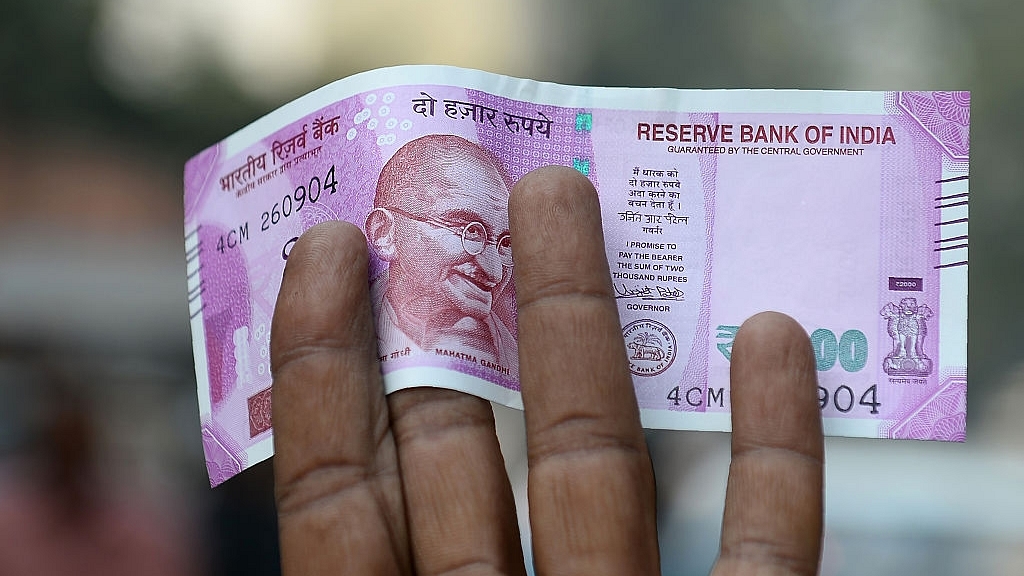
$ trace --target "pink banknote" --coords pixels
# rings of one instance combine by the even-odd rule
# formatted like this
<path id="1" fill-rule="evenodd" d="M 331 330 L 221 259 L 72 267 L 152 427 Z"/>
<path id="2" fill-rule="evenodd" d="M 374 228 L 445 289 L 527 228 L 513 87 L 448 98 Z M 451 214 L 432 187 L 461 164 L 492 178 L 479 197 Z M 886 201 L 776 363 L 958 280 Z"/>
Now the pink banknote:
<path id="1" fill-rule="evenodd" d="M 966 425 L 969 92 L 696 91 L 562 86 L 448 67 L 416 66 L 376 70 L 341 80 L 288 104 L 192 158 L 185 167 L 185 240 L 191 320 L 203 440 L 211 482 L 215 485 L 273 454 L 269 342 L 272 314 L 289 250 L 303 230 L 323 221 L 344 220 L 363 228 L 371 248 L 371 290 L 386 391 L 427 385 L 459 390 L 510 406 L 521 407 L 507 199 L 512 184 L 532 169 L 552 163 L 574 167 L 592 180 L 600 194 L 608 255 L 632 374 L 644 425 L 659 429 L 730 430 L 729 366 L 733 336 L 744 319 L 765 308 L 787 312 L 804 325 L 815 348 L 824 431 L 831 435 L 964 441 Z"/>

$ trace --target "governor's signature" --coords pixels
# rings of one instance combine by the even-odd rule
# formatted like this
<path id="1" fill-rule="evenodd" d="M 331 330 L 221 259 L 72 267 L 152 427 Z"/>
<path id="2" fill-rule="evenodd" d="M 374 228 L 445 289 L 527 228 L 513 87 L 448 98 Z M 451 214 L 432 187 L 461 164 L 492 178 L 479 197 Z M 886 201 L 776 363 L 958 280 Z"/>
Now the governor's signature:
<path id="1" fill-rule="evenodd" d="M 632 286 L 627 286 L 625 283 L 620 285 L 616 284 L 615 289 L 617 299 L 667 300 L 680 301 L 684 300 L 684 291 L 680 288 L 656 285 L 652 288 L 650 285 Z"/>

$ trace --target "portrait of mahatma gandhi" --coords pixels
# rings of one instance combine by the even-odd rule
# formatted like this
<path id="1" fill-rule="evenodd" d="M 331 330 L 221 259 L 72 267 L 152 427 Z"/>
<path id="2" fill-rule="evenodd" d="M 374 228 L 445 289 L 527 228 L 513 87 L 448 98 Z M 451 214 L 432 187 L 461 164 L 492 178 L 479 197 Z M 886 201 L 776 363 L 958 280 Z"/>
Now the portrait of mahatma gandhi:
<path id="1" fill-rule="evenodd" d="M 372 249 L 389 267 L 371 286 L 378 323 L 379 354 L 384 355 L 407 347 L 432 352 L 437 348 L 469 354 L 516 372 L 517 344 L 507 325 L 495 312 L 499 298 L 510 298 L 506 289 L 512 278 L 512 258 L 507 209 L 509 190 L 495 157 L 474 143 L 455 135 L 427 135 L 404 144 L 385 164 L 378 180 L 373 208 L 366 220 L 365 232 Z"/>

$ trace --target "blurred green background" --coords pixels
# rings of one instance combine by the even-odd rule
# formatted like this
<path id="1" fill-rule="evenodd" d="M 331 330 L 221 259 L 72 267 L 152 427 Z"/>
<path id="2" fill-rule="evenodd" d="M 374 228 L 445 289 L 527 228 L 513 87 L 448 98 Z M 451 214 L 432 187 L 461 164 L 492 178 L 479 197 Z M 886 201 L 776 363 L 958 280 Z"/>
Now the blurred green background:
<path id="1" fill-rule="evenodd" d="M 213 491 L 207 487 L 200 442 L 186 298 L 182 230 L 182 166 L 188 157 L 291 99 L 340 77 L 374 67 L 407 63 L 445 63 L 570 84 L 699 88 L 953 89 L 972 91 L 970 366 L 968 442 L 964 445 L 829 439 L 827 457 L 827 530 L 823 574 L 1024 574 L 1024 310 L 1024 246 L 1017 223 L 1024 208 L 1024 33 L 1024 5 L 1008 1 L 894 0 L 671 1 L 667 0 L 447 0 L 434 2 L 290 0 L 0 0 L 0 525 L 39 516 L 53 497 L 76 510 L 71 475 L 94 469 L 88 491 L 116 494 L 124 515 L 152 532 L 138 538 L 168 555 L 162 569 L 169 574 L 275 574 L 277 552 L 270 472 L 266 463 Z M 649 433 L 658 477 L 664 573 L 706 574 L 715 556 L 728 456 L 728 434 Z M 512 482 L 524 482 L 523 457 L 515 441 L 521 417 L 498 410 Z M 20 554 L 61 555 L 75 538 L 66 534 L 46 548 L 20 547 Z M 19 547 L 0 545 L 0 571 Z M 93 440 L 85 446 L 66 441 L 82 434 Z"/>

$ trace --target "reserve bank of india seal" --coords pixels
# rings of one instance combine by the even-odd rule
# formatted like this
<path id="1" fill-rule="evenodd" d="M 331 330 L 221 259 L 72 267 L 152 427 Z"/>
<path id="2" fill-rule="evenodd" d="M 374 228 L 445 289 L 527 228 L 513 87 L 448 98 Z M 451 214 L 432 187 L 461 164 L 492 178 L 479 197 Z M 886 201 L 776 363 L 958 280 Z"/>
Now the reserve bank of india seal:
<path id="1" fill-rule="evenodd" d="M 626 344 L 629 367 L 632 374 L 639 376 L 652 376 L 660 374 L 666 371 L 674 361 L 677 350 L 677 343 L 674 335 L 668 327 L 661 323 L 650 319 L 642 319 L 627 324 L 623 329 L 623 334 Z"/>

